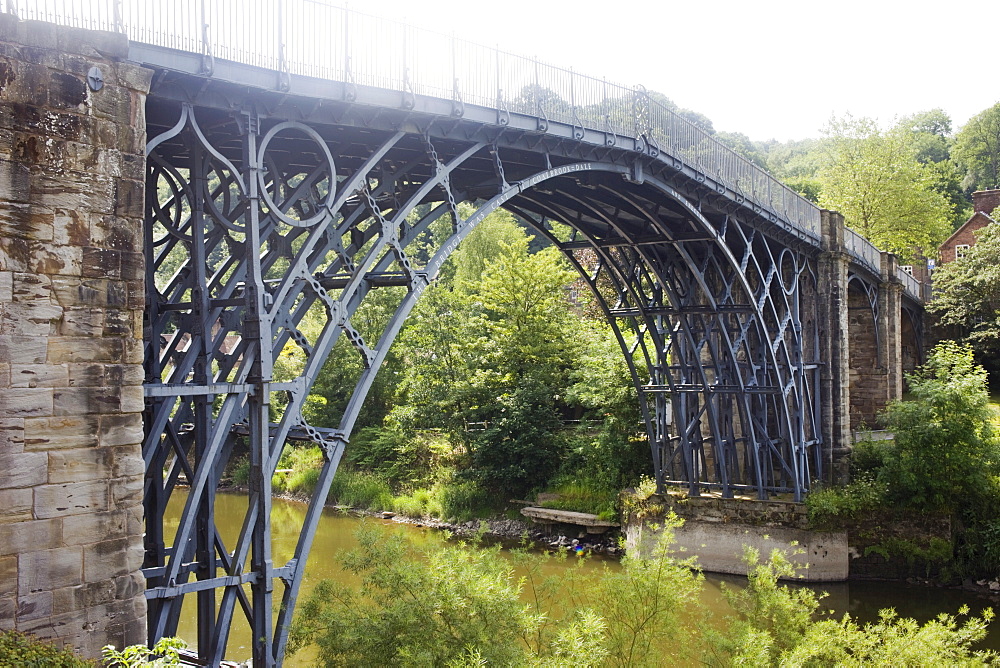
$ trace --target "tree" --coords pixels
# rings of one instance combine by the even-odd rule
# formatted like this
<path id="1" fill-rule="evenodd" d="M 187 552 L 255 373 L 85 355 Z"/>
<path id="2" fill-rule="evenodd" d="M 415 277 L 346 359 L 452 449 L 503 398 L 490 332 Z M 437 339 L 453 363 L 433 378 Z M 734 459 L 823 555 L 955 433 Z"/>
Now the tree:
<path id="1" fill-rule="evenodd" d="M 970 190 L 990 189 L 1000 187 L 1000 101 L 970 119 L 957 134 L 953 154 L 966 171 L 964 185 Z"/>
<path id="2" fill-rule="evenodd" d="M 766 169 L 766 156 L 761 152 L 760 147 L 753 142 L 744 134 L 737 132 L 718 132 L 714 135 L 719 141 L 729 147 L 756 166 Z"/>
<path id="3" fill-rule="evenodd" d="M 951 206 L 935 188 L 936 179 L 932 170 L 917 160 L 907 133 L 898 128 L 885 132 L 881 131 L 872 119 L 847 116 L 843 119 L 833 119 L 826 130 L 828 139 L 825 143 L 829 162 L 818 174 L 823 189 L 819 199 L 821 206 L 840 211 L 852 227 L 881 249 L 893 252 L 910 259 L 917 253 L 936 248 L 950 233 Z"/>
<path id="4" fill-rule="evenodd" d="M 1000 356 L 1000 225 L 989 225 L 979 231 L 977 242 L 969 248 L 964 257 L 940 266 L 934 276 L 934 295 L 927 307 L 929 312 L 936 316 L 938 326 L 942 328 L 944 334 L 971 345 L 979 361 L 997 369 L 995 360 Z M 1000 215 L 1000 211 L 994 211 L 994 216 Z"/>
<path id="5" fill-rule="evenodd" d="M 916 159 L 930 170 L 934 178 L 933 188 L 947 199 L 953 210 L 952 227 L 956 229 L 967 220 L 971 212 L 971 201 L 962 186 L 963 170 L 952 158 L 951 153 L 954 139 L 951 135 L 951 119 L 942 109 L 933 109 L 901 119 L 896 125 L 899 130 L 908 133 Z"/>
<path id="6" fill-rule="evenodd" d="M 994 494 L 993 478 L 1000 469 L 1000 449 L 992 427 L 993 412 L 989 403 L 985 369 L 975 364 L 971 347 L 944 340 L 934 348 L 925 364 L 916 372 L 907 376 L 913 400 L 893 402 L 884 413 L 884 422 L 895 435 L 894 444 L 885 454 L 885 465 L 878 477 L 886 482 L 890 500 L 899 505 L 926 510 L 955 510 L 979 504 Z"/>

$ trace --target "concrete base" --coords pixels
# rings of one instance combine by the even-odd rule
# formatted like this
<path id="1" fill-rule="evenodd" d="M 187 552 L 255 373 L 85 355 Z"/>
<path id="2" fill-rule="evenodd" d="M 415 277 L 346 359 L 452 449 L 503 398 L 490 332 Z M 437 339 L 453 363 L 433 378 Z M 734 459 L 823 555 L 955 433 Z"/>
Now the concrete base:
<path id="1" fill-rule="evenodd" d="M 567 525 L 585 528 L 586 532 L 592 534 L 602 534 L 612 528 L 619 527 L 619 523 L 599 519 L 597 515 L 572 511 L 568 511 L 538 507 L 527 507 L 520 510 L 521 514 L 529 518 L 536 523 L 548 526 L 553 525 Z"/>
<path id="2" fill-rule="evenodd" d="M 758 550 L 763 561 L 775 549 L 783 550 L 791 561 L 802 564 L 799 574 L 803 580 L 817 582 L 844 581 L 848 579 L 849 567 L 849 554 L 847 532 L 821 532 L 790 528 L 732 523 L 703 522 L 695 520 L 686 520 L 682 526 L 676 529 L 674 547 L 684 556 L 696 556 L 698 565 L 705 571 L 730 574 L 747 575 L 747 567 L 743 560 L 744 546 L 750 546 Z M 631 522 L 625 529 L 628 550 L 638 549 L 642 555 L 651 553 L 660 533 L 645 523 Z"/>

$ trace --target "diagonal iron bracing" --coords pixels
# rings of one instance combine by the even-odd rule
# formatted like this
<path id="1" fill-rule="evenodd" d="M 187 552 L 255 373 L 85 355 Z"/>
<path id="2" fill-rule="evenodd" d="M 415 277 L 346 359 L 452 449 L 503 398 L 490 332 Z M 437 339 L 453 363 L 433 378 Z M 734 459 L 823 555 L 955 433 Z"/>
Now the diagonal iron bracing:
<path id="1" fill-rule="evenodd" d="M 344 117 L 340 123 L 310 124 L 251 108 L 231 109 L 165 100 L 150 112 L 146 233 L 148 297 L 146 355 L 147 574 L 151 639 L 175 633 L 185 598 L 197 609 L 200 653 L 209 661 L 222 660 L 234 618 L 244 618 L 253 630 L 255 666 L 279 663 L 323 501 L 372 382 L 411 309 L 462 239 L 498 206 L 510 209 L 563 251 L 595 294 L 622 346 L 639 394 L 658 482 L 681 482 L 693 493 L 712 488 L 725 495 L 791 493 L 798 498 L 820 474 L 815 249 L 762 234 L 756 219 L 726 200 L 702 197 L 668 169 L 648 169 L 637 178 L 636 155 L 617 152 L 595 161 L 566 150 L 532 150 L 528 135 L 480 134 L 436 122 L 408 131 L 375 127 Z M 271 479 L 285 441 L 316 441 L 326 456 L 293 558 L 274 564 L 270 554 Z M 303 420 L 303 407 L 318 373 L 338 345 L 350 350 L 353 362 L 339 371 L 357 382 L 339 425 L 320 429 Z M 213 521 L 214 492 L 239 443 L 250 446 L 250 493 L 242 529 L 232 537 Z M 395 316 L 375 326 L 364 318 L 365 303 L 373 298 L 394 300 Z M 163 513 L 181 479 L 190 486 L 176 527 L 166 528 Z M 289 346 L 306 360 L 302 372 L 290 376 L 279 360 Z"/>

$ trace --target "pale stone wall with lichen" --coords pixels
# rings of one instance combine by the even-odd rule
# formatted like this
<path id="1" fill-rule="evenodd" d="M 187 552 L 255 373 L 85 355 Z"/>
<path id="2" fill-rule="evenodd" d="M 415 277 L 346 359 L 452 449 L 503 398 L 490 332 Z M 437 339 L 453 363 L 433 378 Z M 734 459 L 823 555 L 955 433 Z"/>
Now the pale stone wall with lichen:
<path id="1" fill-rule="evenodd" d="M 58 27 L 0 14 L 0 629 L 17 628 L 96 657 L 104 644 L 135 644 L 145 640 L 144 580 L 139 572 L 142 560 L 142 317 L 144 301 L 142 247 L 145 127 L 144 108 L 149 72 L 124 61 L 129 46 L 123 36 Z M 87 72 L 96 65 L 105 83 L 97 92 L 87 86 Z"/>

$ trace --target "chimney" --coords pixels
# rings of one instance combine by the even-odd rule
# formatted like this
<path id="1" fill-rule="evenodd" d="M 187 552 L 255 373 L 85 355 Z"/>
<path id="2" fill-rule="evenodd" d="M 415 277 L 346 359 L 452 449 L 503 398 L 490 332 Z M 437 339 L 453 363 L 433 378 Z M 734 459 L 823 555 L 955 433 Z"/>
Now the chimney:
<path id="1" fill-rule="evenodd" d="M 981 212 L 989 215 L 998 207 L 1000 207 L 1000 189 L 979 191 L 972 193 L 974 212 Z"/>

